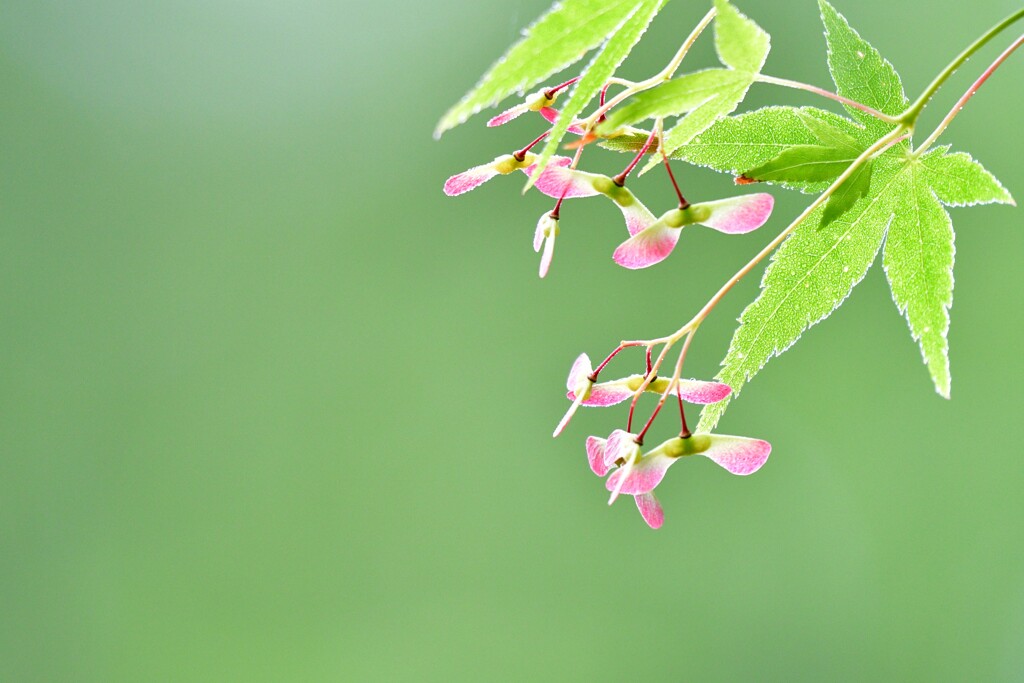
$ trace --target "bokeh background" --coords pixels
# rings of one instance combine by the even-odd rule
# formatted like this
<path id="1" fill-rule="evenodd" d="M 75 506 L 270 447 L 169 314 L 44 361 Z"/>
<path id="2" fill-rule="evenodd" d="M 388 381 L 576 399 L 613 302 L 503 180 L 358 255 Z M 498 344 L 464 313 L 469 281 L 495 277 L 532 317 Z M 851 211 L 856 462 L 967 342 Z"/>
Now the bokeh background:
<path id="1" fill-rule="evenodd" d="M 659 533 L 648 530 L 628 499 L 608 509 L 603 486 L 587 471 L 582 439 L 619 425 L 621 411 L 584 411 L 557 442 L 549 434 L 563 410 L 564 374 L 578 352 L 600 357 L 620 339 L 670 332 L 809 200 L 780 191 L 776 216 L 763 231 L 735 239 L 694 230 L 663 266 L 634 274 L 615 267 L 608 255 L 622 237 L 619 213 L 603 200 L 569 204 L 551 276 L 540 282 L 529 240 L 547 198 L 519 195 L 520 181 L 496 182 L 456 200 L 440 193 L 445 177 L 524 143 L 540 130 L 536 119 L 488 131 L 481 115 L 436 143 L 430 136 L 436 120 L 547 5 L 547 0 L 419 3 L 5 0 L 0 7 L 0 679 L 7 681 L 861 680 L 1010 681 L 1024 679 L 1024 465 L 1021 455 L 1022 213 L 1008 206 L 953 210 L 958 246 L 952 332 L 953 400 L 938 398 L 876 266 L 843 308 L 760 375 L 726 416 L 722 430 L 771 440 L 773 457 L 756 477 L 734 478 L 705 461 L 681 464 L 659 490 L 669 520 Z M 1009 0 L 914 2 L 859 0 L 838 7 L 898 68 L 912 97 L 962 47 L 1017 6 Z M 1022 56 L 1014 56 L 965 110 L 943 139 L 970 151 L 1022 198 Z M 829 84 L 816 3 L 745 0 L 739 6 L 774 35 L 767 74 Z M 706 8 L 706 3 L 674 0 L 622 72 L 641 78 L 660 67 Z M 704 326 L 690 357 L 691 374 L 710 377 L 725 351 L 735 317 L 757 290 L 752 276 Z M 928 129 L 1011 37 L 1012 31 L 968 64 L 925 115 Z M 679 166 L 680 177 L 693 197 L 730 193 L 729 178 Z M 813 97 L 756 84 L 744 106 L 817 103 Z M 655 210 L 671 202 L 663 177 L 653 173 L 635 186 Z M 592 168 L 617 172 L 626 159 L 607 152 L 592 156 Z M 696 69 L 714 59 L 708 35 L 687 62 Z"/>

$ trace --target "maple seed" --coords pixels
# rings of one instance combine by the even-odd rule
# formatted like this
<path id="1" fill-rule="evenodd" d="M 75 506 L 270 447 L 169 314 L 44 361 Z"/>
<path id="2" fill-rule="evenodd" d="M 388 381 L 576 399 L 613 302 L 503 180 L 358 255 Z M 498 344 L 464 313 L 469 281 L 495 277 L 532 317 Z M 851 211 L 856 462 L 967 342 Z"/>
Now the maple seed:
<path id="1" fill-rule="evenodd" d="M 597 383 L 587 355 L 581 354 L 572 367 L 567 384 L 567 398 L 571 401 L 577 402 L 581 386 L 588 393 L 579 400 L 580 405 L 587 407 L 607 407 L 617 405 L 631 398 L 643 383 L 645 375 L 636 374 L 613 380 Z M 705 405 L 719 402 L 729 396 L 732 390 L 726 383 L 689 379 L 679 379 L 673 392 L 689 403 Z M 661 394 L 667 389 L 670 380 L 666 378 L 655 378 L 648 384 L 646 391 Z"/>
<path id="2" fill-rule="evenodd" d="M 684 457 L 695 455 L 703 455 L 731 473 L 742 476 L 754 473 L 764 465 L 771 453 L 771 445 L 766 441 L 744 437 L 702 433 L 683 438 L 675 437 L 643 453 L 635 435 L 622 430 L 615 430 L 606 440 L 591 435 L 586 442 L 588 462 L 594 474 L 602 477 L 611 472 L 605 483 L 606 489 L 611 492 L 610 504 L 621 494 L 633 495 L 641 515 L 650 527 L 656 529 L 662 525 L 664 516 L 661 506 L 653 492 L 662 481 L 671 466 Z"/>
<path id="3" fill-rule="evenodd" d="M 775 201 L 770 194 L 759 193 L 690 205 L 683 209 L 673 209 L 654 222 L 625 241 L 615 250 L 613 257 L 617 264 L 630 269 L 646 268 L 663 260 L 674 250 L 683 227 L 692 224 L 699 224 L 727 234 L 742 234 L 756 229 L 768 221 Z"/>
<path id="4" fill-rule="evenodd" d="M 535 252 L 540 252 L 543 245 L 539 274 L 542 279 L 547 275 L 553 256 L 555 240 L 559 232 L 558 217 L 553 211 L 544 213 L 538 221 L 535 231 L 533 244 Z"/>
<path id="5" fill-rule="evenodd" d="M 808 208 L 722 286 L 691 320 L 669 336 L 623 342 L 594 370 L 586 353 L 575 359 L 565 384 L 570 405 L 553 433 L 558 437 L 580 407 L 612 406 L 631 400 L 625 429 L 585 439 L 589 469 L 604 479 L 611 503 L 621 494 L 632 495 L 644 522 L 656 529 L 664 523 L 664 512 L 654 493 L 670 466 L 687 456 L 702 455 L 735 475 L 750 475 L 764 465 L 772 449 L 767 441 L 711 433 L 728 401 L 771 358 L 793 345 L 802 332 L 837 309 L 875 260 L 881 259 L 897 308 L 905 315 L 940 395 L 949 398 L 950 382 L 947 335 L 953 283 L 953 225 L 945 207 L 1014 200 L 998 181 L 965 153 L 932 146 L 962 108 L 1007 57 L 1024 43 L 1024 35 L 1007 48 L 963 95 L 939 126 L 919 144 L 908 144 L 925 106 L 947 78 L 981 47 L 1024 15 L 1020 9 L 961 52 L 914 103 L 908 101 L 895 71 L 826 0 L 818 0 L 836 93 L 760 73 L 769 49 L 769 35 L 726 0 L 718 0 L 663 71 L 639 83 L 618 78 L 615 71 L 664 2 L 605 3 L 600 17 L 588 15 L 589 1 L 562 0 L 534 25 L 467 97 L 444 116 L 435 136 L 483 108 L 566 68 L 599 44 L 603 45 L 580 77 L 535 92 L 487 122 L 490 127 L 504 124 L 528 112 L 536 112 L 552 126 L 526 146 L 447 179 L 446 194 L 463 194 L 499 175 L 526 173 L 537 190 L 558 200 L 553 210 L 541 215 L 534 233 L 534 250 L 541 252 L 540 275 L 544 278 L 551 263 L 563 200 L 604 194 L 622 211 L 630 237 L 615 249 L 613 260 L 629 269 L 645 268 L 669 257 L 686 226 L 700 225 L 728 234 L 744 234 L 764 225 L 774 208 L 772 195 L 755 193 L 691 205 L 682 195 L 668 158 L 675 157 L 729 174 L 737 187 L 762 182 L 807 191 L 827 186 Z M 729 384 L 680 378 L 696 329 L 734 286 L 771 254 L 772 262 L 763 275 L 760 295 L 744 311 L 719 376 Z M 810 107 L 770 107 L 731 117 L 752 83 L 760 81 L 812 92 L 843 104 L 852 119 Z M 637 164 L 651 151 L 659 152 L 679 204 L 656 218 L 625 185 Z M 629 137 L 604 146 L 636 153 L 623 171 L 611 177 L 576 169 L 587 144 L 619 136 Z M 717 55 L 725 68 L 675 75 L 690 46 L 713 20 Z M 680 435 L 646 450 L 643 440 L 670 396 L 679 399 Z M 633 346 L 647 351 L 642 373 L 599 382 L 599 376 L 620 351 Z M 533 149 L 546 138 L 545 158 L 562 143 L 564 133 L 578 134 L 575 157 L 551 156 L 541 173 Z M 644 391 L 659 394 L 657 406 L 638 433 L 633 433 L 634 411 Z M 683 400 L 706 406 L 694 434 L 687 424 Z M 663 364 L 671 347 L 684 339 L 673 373 L 666 376 Z M 558 94 L 574 83 L 580 83 L 562 109 L 554 109 Z M 820 217 L 817 228 L 797 230 L 812 214 Z M 599 90 L 599 106 L 587 116 L 583 112 Z M 679 116 L 677 124 L 663 136 L 665 120 Z M 653 120 L 649 132 L 632 127 Z M 607 100 L 612 85 L 624 88 Z M 832 223 L 849 212 L 852 221 Z"/>
<path id="6" fill-rule="evenodd" d="M 554 103 L 555 99 L 555 93 L 551 90 L 541 90 L 530 95 L 522 102 L 508 109 L 494 117 L 487 122 L 487 127 L 497 127 L 509 122 L 530 111 L 540 111 Z"/>
<path id="7" fill-rule="evenodd" d="M 474 189 L 499 175 L 509 175 L 518 170 L 531 177 L 536 167 L 537 155 L 521 150 L 515 153 L 499 156 L 489 163 L 476 166 L 449 178 L 444 185 L 444 192 L 450 196 L 461 195 Z M 586 174 L 566 168 L 572 164 L 572 159 L 562 156 L 556 156 L 551 159 L 545 169 L 534 185 L 540 192 L 557 199 L 593 196 L 599 193 L 593 188 L 589 178 L 594 174 Z"/>

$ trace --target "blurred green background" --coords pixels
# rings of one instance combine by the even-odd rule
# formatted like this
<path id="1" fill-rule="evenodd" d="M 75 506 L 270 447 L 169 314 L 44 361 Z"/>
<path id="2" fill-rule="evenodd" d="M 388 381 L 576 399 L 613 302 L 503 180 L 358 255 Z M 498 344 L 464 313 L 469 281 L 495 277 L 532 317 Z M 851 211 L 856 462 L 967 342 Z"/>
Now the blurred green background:
<path id="1" fill-rule="evenodd" d="M 561 440 L 549 436 L 564 407 L 564 373 L 581 350 L 599 358 L 620 339 L 671 332 L 809 199 L 780 191 L 776 215 L 764 230 L 735 239 L 693 230 L 668 263 L 636 274 L 616 267 L 608 256 L 622 237 L 620 214 L 602 200 L 567 205 L 552 274 L 540 282 L 530 237 L 547 198 L 519 195 L 521 180 L 496 182 L 457 200 L 441 195 L 445 177 L 524 143 L 541 129 L 536 118 L 488 131 L 480 115 L 435 143 L 430 134 L 437 119 L 547 5 L 547 0 L 416 3 L 8 0 L 0 5 L 0 636 L 0 681 L 690 680 L 695 681 L 1024 680 L 1024 472 L 1021 455 L 1022 214 L 1009 206 L 951 210 L 959 236 L 952 332 L 953 401 L 938 399 L 876 265 L 845 307 L 760 375 L 726 416 L 722 430 L 771 440 L 773 457 L 757 476 L 736 479 L 706 461 L 681 464 L 659 489 L 668 520 L 660 532 L 648 531 L 628 498 L 609 509 L 602 484 L 587 471 L 582 438 L 617 427 L 622 411 L 583 411 Z M 906 2 L 849 0 L 837 6 L 898 67 L 911 97 L 961 48 L 1017 6 L 1009 0 Z M 1022 198 L 1022 56 L 1017 55 L 987 85 L 942 139 L 970 151 Z M 816 3 L 745 0 L 739 6 L 774 35 L 766 73 L 828 85 Z M 706 2 L 673 1 L 622 72 L 640 78 L 661 66 L 706 8 Z M 691 351 L 688 374 L 711 376 L 726 348 L 734 319 L 757 290 L 752 276 L 711 317 Z M 928 131 L 1012 33 L 969 63 L 925 115 Z M 730 193 L 731 179 L 681 166 L 677 171 L 692 197 Z M 757 84 L 744 105 L 827 103 Z M 653 173 L 635 186 L 656 212 L 671 202 L 663 177 Z M 588 166 L 617 172 L 626 159 L 603 151 Z M 686 68 L 710 65 L 713 55 L 706 36 Z"/>

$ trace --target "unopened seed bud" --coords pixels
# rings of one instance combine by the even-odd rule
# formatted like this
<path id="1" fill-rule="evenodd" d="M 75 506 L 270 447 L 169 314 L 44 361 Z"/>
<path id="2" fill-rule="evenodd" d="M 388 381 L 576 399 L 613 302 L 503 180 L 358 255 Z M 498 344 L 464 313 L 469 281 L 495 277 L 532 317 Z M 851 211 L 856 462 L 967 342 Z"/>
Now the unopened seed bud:
<path id="1" fill-rule="evenodd" d="M 601 176 L 592 180 L 592 185 L 596 191 L 607 196 L 612 197 L 614 191 L 618 186 L 609 178 L 605 176 Z"/>
<path id="2" fill-rule="evenodd" d="M 644 381 L 644 376 L 637 375 L 630 378 L 626 381 L 626 385 L 630 390 L 634 392 L 638 390 L 642 385 Z"/>
<path id="3" fill-rule="evenodd" d="M 681 211 L 684 215 L 684 224 L 701 223 L 710 218 L 712 212 L 710 208 L 699 204 L 695 204 L 687 207 Z"/>
<path id="4" fill-rule="evenodd" d="M 550 97 L 548 97 L 546 91 L 540 90 L 528 96 L 525 101 L 527 108 L 532 111 L 539 111 L 544 108 L 549 107 L 554 103 L 558 94 L 554 94 Z"/>
<path id="5" fill-rule="evenodd" d="M 670 380 L 666 378 L 657 378 L 648 385 L 647 391 L 658 393 L 663 393 L 668 387 Z"/>
<path id="6" fill-rule="evenodd" d="M 519 169 L 528 167 L 534 163 L 536 155 L 529 153 L 525 153 L 522 160 L 517 159 L 514 155 L 504 155 L 496 159 L 494 163 L 494 169 L 499 173 L 503 175 L 508 175 Z"/>
<path id="7" fill-rule="evenodd" d="M 636 198 L 630 190 L 615 183 L 611 178 L 605 176 L 601 176 L 592 180 L 592 185 L 595 190 L 616 202 L 616 204 L 622 207 L 628 207 L 632 205 L 636 202 Z"/>
<path id="8" fill-rule="evenodd" d="M 669 456 L 674 458 L 698 454 L 707 451 L 711 444 L 711 439 L 710 435 L 704 434 L 692 435 L 686 438 L 676 437 L 664 443 L 661 447 L 664 453 Z"/>
<path id="9" fill-rule="evenodd" d="M 668 227 L 679 228 L 692 221 L 687 221 L 687 215 L 684 210 L 675 209 L 666 213 L 661 219 Z"/>
<path id="10" fill-rule="evenodd" d="M 707 434 L 692 435 L 687 438 L 680 438 L 682 450 L 682 455 L 690 455 L 702 453 L 706 451 L 710 448 L 712 441 L 711 436 Z"/>

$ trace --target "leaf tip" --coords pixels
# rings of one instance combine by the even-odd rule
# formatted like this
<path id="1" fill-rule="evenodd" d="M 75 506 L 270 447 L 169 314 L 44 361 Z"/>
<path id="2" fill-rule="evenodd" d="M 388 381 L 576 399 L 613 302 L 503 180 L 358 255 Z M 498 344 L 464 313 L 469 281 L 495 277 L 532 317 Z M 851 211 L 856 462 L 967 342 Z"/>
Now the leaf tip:
<path id="1" fill-rule="evenodd" d="M 438 141 L 444 133 L 465 121 L 465 115 L 460 120 L 454 107 L 446 112 L 438 122 L 435 127 L 433 133 L 433 138 Z"/>

